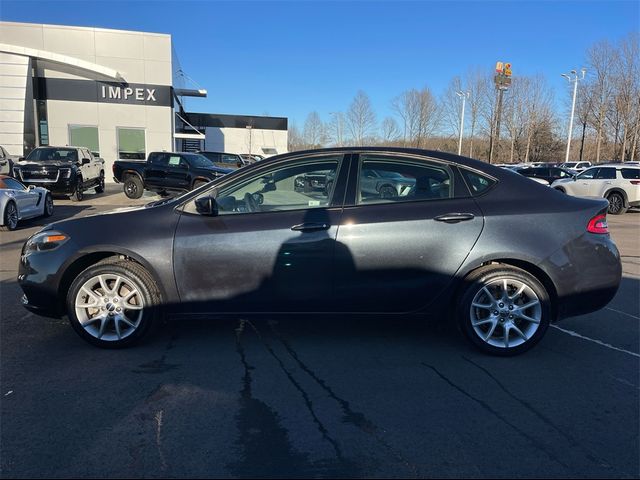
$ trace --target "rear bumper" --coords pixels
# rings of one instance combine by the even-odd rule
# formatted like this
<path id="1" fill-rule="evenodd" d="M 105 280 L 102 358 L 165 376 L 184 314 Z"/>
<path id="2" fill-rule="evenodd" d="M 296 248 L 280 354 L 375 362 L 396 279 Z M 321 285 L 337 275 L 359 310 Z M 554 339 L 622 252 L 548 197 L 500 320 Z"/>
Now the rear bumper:
<path id="1" fill-rule="evenodd" d="M 557 320 L 569 317 L 593 312 L 602 309 L 613 299 L 620 285 L 622 274 L 622 267 L 619 251 L 609 235 L 603 235 L 587 233 L 566 245 L 551 256 L 541 265 L 545 271 L 552 272 L 552 279 L 556 287 L 557 301 Z"/>

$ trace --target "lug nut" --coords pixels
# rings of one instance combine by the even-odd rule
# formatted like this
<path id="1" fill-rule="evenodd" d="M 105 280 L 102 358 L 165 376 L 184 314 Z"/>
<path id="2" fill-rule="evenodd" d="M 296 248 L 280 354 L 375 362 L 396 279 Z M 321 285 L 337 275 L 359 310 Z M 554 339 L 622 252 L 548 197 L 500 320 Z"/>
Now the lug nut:
<path id="1" fill-rule="evenodd" d="M 504 303 L 500 302 L 502 303 L 499 303 L 499 307 L 502 308 L 504 307 Z"/>
<path id="2" fill-rule="evenodd" d="M 114 298 L 113 302 L 116 303 L 118 302 L 118 298 Z"/>
<path id="3" fill-rule="evenodd" d="M 105 303 L 108 303 L 108 298 L 105 297 L 104 300 Z"/>
<path id="4" fill-rule="evenodd" d="M 493 312 L 494 315 L 498 315 L 499 313 L 497 310 Z"/>
<path id="5" fill-rule="evenodd" d="M 510 319 L 513 319 L 514 317 L 511 313 L 509 316 Z"/>
<path id="6" fill-rule="evenodd" d="M 120 312 L 121 310 L 121 308 L 119 307 L 115 309 L 117 310 L 115 311 Z"/>
<path id="7" fill-rule="evenodd" d="M 509 310 L 513 310 L 514 306 L 513 308 L 513 305 L 509 305 L 508 309 L 509 307 Z"/>
<path id="8" fill-rule="evenodd" d="M 102 312 L 103 311 L 107 309 L 105 307 L 101 307 Z"/>

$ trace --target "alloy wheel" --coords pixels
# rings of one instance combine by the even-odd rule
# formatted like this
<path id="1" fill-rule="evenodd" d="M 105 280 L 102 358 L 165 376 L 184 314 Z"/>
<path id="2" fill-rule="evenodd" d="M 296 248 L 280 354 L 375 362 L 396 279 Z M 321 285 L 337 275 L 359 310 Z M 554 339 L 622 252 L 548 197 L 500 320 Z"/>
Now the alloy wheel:
<path id="1" fill-rule="evenodd" d="M 53 212 L 54 205 L 53 204 L 53 200 L 50 194 L 46 196 L 45 204 L 46 214 L 47 216 L 51 216 Z"/>
<path id="2" fill-rule="evenodd" d="M 484 342 L 489 345 L 507 349 L 516 347 L 523 344 L 532 338 L 538 329 L 542 319 L 542 306 L 540 300 L 531 286 L 517 279 L 507 277 L 494 280 L 481 287 L 472 300 L 470 311 L 471 325 L 476 335 Z"/>
<path id="3" fill-rule="evenodd" d="M 10 230 L 14 230 L 16 228 L 18 221 L 18 214 L 17 209 L 14 203 L 11 202 L 6 205 L 5 224 Z"/>
<path id="4" fill-rule="evenodd" d="M 140 325 L 144 314 L 144 302 L 141 288 L 136 282 L 126 276 L 118 274 L 101 274 L 91 278 L 83 284 L 76 295 L 75 302 L 75 310 L 78 321 L 87 333 L 97 339 L 105 341 L 119 341 L 133 334 Z"/>
<path id="5" fill-rule="evenodd" d="M 609 203 L 609 213 L 615 214 L 617 213 L 622 209 L 623 205 L 623 200 L 620 195 L 614 194 L 613 194 L 608 197 Z"/>

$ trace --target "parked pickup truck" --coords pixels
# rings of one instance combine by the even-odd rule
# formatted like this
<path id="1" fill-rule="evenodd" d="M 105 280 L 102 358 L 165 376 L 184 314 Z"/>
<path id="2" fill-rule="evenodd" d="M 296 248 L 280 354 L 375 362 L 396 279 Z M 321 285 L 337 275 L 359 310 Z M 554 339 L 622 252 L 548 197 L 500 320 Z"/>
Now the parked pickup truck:
<path id="1" fill-rule="evenodd" d="M 232 169 L 215 166 L 210 160 L 199 154 L 179 152 L 151 152 L 146 162 L 136 161 L 116 161 L 113 165 L 114 182 L 124 184 L 124 192 L 128 198 L 136 199 L 141 197 L 144 190 L 149 190 L 162 195 L 192 190 L 214 179 L 233 171 Z"/>
<path id="2" fill-rule="evenodd" d="M 93 155 L 86 147 L 58 147 L 48 146 L 35 148 L 26 158 L 22 158 L 13 165 L 13 176 L 26 185 L 46 188 L 53 194 L 69 195 L 75 201 L 81 201 L 84 197 L 84 191 L 90 188 L 95 188 L 96 193 L 104 192 L 105 175 L 104 168 L 104 160 Z"/>

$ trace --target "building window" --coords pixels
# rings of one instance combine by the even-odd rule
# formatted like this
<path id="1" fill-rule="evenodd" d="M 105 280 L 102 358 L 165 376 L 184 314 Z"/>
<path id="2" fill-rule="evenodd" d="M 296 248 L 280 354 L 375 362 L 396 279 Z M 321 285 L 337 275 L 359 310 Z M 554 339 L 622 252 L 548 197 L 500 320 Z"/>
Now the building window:
<path id="1" fill-rule="evenodd" d="M 140 128 L 117 128 L 118 150 L 118 159 L 123 160 L 146 160 L 145 135 L 145 130 Z"/>
<path id="2" fill-rule="evenodd" d="M 84 147 L 90 150 L 94 156 L 98 157 L 100 156 L 99 147 L 98 128 L 95 126 L 91 126 L 69 125 L 69 146 Z"/>

